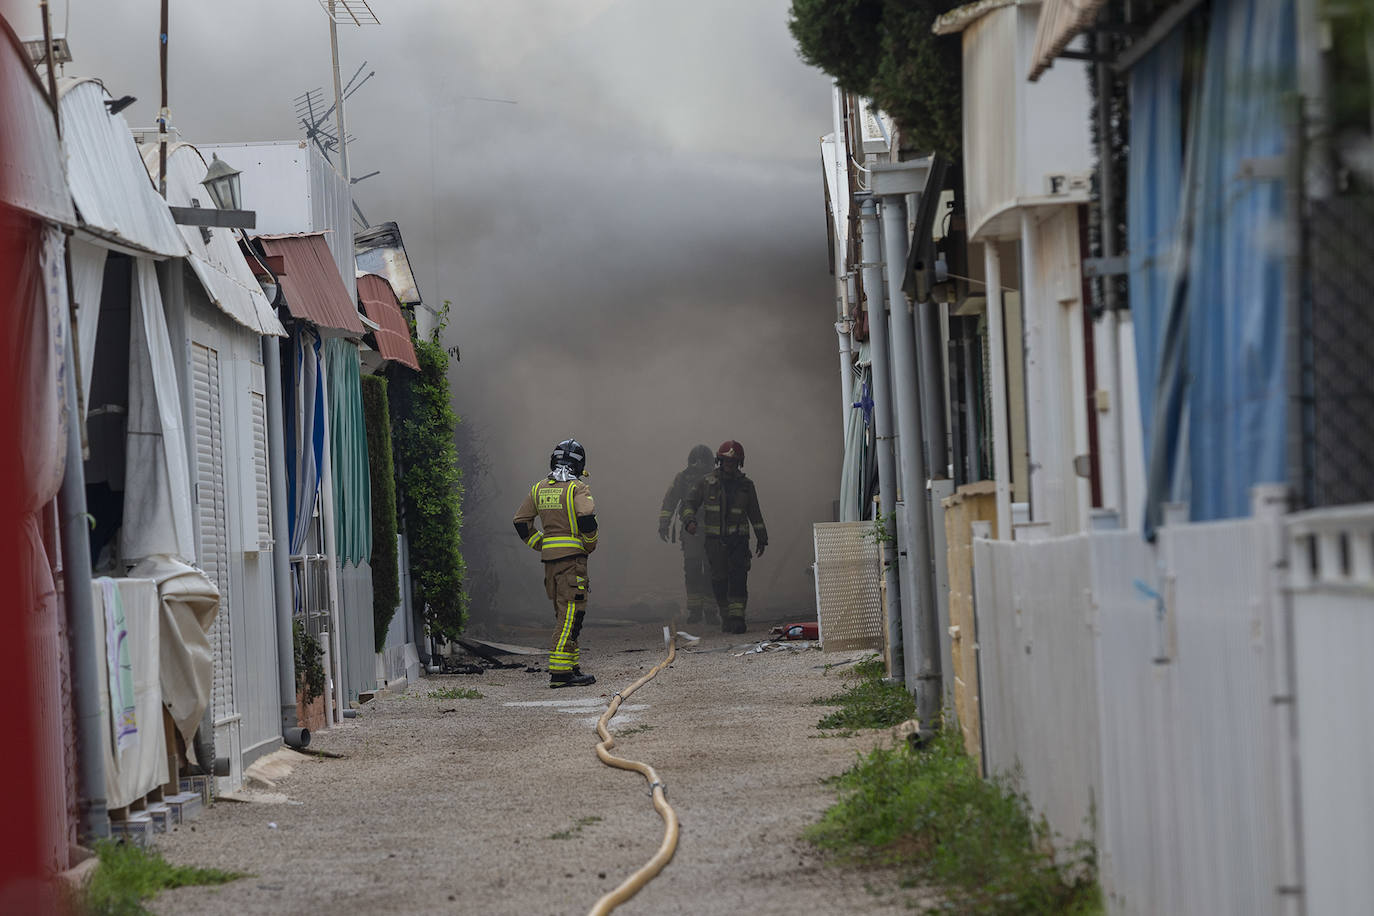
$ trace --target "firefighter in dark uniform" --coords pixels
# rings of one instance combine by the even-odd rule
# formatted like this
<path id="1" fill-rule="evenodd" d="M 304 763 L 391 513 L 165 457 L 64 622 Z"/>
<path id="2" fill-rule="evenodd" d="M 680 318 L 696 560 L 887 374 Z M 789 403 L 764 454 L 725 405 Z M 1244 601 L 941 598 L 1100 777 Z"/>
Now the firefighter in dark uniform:
<path id="1" fill-rule="evenodd" d="M 721 445 L 715 456 L 717 469 L 697 482 L 686 499 L 681 513 L 686 531 L 694 535 L 700 527 L 705 538 L 705 549 L 710 567 L 712 586 L 721 617 L 721 630 L 728 633 L 746 633 L 747 577 L 751 564 L 748 528 L 752 525 L 756 541 L 756 556 L 762 556 L 769 540 L 761 514 L 754 484 L 743 472 L 744 451 L 740 442 L 729 440 Z"/>
<path id="2" fill-rule="evenodd" d="M 707 445 L 697 445 L 689 453 L 687 466 L 675 476 L 664 497 L 659 517 L 658 534 L 665 543 L 676 537 L 681 539 L 688 622 L 695 623 L 716 616 L 709 611 L 711 591 L 709 567 L 705 552 L 704 537 L 700 534 L 689 534 L 684 530 L 677 532 L 672 531 L 680 509 L 693 486 L 711 470 L 713 454 Z"/>
<path id="3" fill-rule="evenodd" d="M 581 478 L 585 470 L 585 449 L 576 439 L 568 439 L 559 443 L 551 453 L 549 474 L 531 487 L 513 520 L 516 533 L 531 547 L 541 552 L 546 591 L 554 606 L 556 629 L 549 660 L 550 688 L 586 686 L 595 683 L 595 677 L 580 670 L 578 638 L 583 623 L 588 582 L 588 556 L 596 547 L 598 532 L 594 503 L 589 487 Z M 537 516 L 541 531 L 530 526 Z"/>

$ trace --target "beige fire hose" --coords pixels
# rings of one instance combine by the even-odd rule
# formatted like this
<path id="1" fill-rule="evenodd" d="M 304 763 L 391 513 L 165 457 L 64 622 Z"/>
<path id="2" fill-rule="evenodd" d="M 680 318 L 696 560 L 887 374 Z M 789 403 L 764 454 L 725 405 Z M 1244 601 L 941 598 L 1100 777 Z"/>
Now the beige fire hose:
<path id="1" fill-rule="evenodd" d="M 676 652 L 675 638 L 670 628 L 665 628 L 664 635 L 668 650 L 666 658 L 631 685 L 614 696 L 606 711 L 599 718 L 596 728 L 601 741 L 596 745 L 596 752 L 601 761 L 608 766 L 640 772 L 648 781 L 655 809 L 663 819 L 665 827 L 663 840 L 653 857 L 614 889 L 599 899 L 589 912 L 589 916 L 604 916 L 632 897 L 668 864 L 676 849 L 679 833 L 679 825 L 676 813 L 666 800 L 664 785 L 653 768 L 647 764 L 618 757 L 608 752 L 615 743 L 606 726 L 615 715 L 623 700 L 673 662 Z"/>

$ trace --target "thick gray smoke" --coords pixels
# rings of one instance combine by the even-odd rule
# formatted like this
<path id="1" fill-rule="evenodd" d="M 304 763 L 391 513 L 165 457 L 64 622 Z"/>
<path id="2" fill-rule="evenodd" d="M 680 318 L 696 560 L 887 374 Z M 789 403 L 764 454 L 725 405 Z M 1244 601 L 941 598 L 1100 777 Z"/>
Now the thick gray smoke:
<path id="1" fill-rule="evenodd" d="M 680 551 L 655 537 L 659 500 L 692 446 L 735 438 L 744 444 L 773 542 L 750 578 L 754 618 L 812 614 L 811 522 L 830 519 L 840 456 L 838 386 L 817 139 L 830 123 L 826 80 L 797 61 L 785 24 L 787 1 L 509 0 L 498 4 L 372 1 L 383 25 L 340 29 L 345 79 L 365 58 L 376 73 L 347 107 L 352 173 L 383 172 L 355 187 L 355 197 L 371 221 L 398 220 L 427 300 L 453 300 L 447 340 L 462 351 L 452 376 L 455 407 L 468 423 L 460 439 L 471 495 L 464 537 L 475 566 L 473 603 L 480 616 L 505 620 L 546 615 L 536 556 L 517 540 L 508 522 L 526 487 L 546 470 L 550 447 L 568 435 L 584 441 L 604 534 L 592 564 L 592 612 L 681 598 Z M 295 138 L 291 98 L 311 87 L 330 89 L 328 27 L 316 2 L 252 0 L 221 24 L 218 9 L 172 9 L 172 120 L 191 141 Z M 77 3 L 71 10 L 70 38 L 77 60 L 68 73 L 103 77 L 114 93 L 138 95 L 130 123 L 153 123 L 157 106 L 156 3 Z M 19 19 L 20 34 L 37 33 L 37 21 Z"/>

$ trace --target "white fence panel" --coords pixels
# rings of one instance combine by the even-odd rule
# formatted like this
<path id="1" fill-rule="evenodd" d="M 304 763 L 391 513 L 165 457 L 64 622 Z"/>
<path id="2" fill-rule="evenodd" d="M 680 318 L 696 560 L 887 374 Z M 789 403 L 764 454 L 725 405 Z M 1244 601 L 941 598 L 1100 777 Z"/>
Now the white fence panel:
<path id="1" fill-rule="evenodd" d="M 976 608 L 980 649 L 984 660 L 983 681 L 987 765 L 990 772 L 1013 775 L 1031 803 L 1066 844 L 1083 837 L 1093 838 L 1093 814 L 1100 794 L 1096 655 L 1092 630 L 1093 616 L 1089 588 L 1088 539 L 1083 535 L 1054 540 L 1020 543 L 975 540 L 975 571 L 991 569 L 991 578 L 976 574 Z"/>
<path id="2" fill-rule="evenodd" d="M 1295 681 L 1301 747 L 1299 773 L 1307 910 L 1309 916 L 1374 912 L 1374 711 L 1374 664 L 1374 505 L 1340 510 L 1321 510 L 1293 516 L 1289 525 Z"/>
<path id="3" fill-rule="evenodd" d="M 1176 685 L 1170 713 L 1174 754 L 1170 796 L 1173 802 L 1182 912 L 1277 914 L 1280 908 L 1281 862 L 1281 796 L 1276 767 L 1282 749 L 1272 712 L 1274 695 L 1272 653 L 1284 650 L 1271 629 L 1273 523 L 1263 519 L 1166 527 L 1160 532 L 1160 551 L 1165 573 L 1162 583 L 1167 610 L 1164 651 Z"/>

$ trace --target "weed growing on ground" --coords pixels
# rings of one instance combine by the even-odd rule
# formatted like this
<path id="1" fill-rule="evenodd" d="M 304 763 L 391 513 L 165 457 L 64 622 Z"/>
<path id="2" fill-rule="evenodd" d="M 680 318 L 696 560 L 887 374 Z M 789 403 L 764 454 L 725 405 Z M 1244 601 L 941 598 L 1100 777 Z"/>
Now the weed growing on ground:
<path id="1" fill-rule="evenodd" d="M 616 737 L 623 737 L 646 732 L 654 727 L 652 724 L 642 724 L 628 727 L 621 731 L 616 732 Z"/>
<path id="2" fill-rule="evenodd" d="M 432 699 L 480 699 L 484 695 L 477 690 L 472 688 L 463 688 L 451 687 L 432 690 L 428 692 L 427 696 Z"/>
<path id="3" fill-rule="evenodd" d="M 1096 860 L 1091 844 L 1078 844 L 1063 862 L 1054 855 L 1048 824 L 1031 816 L 1026 800 L 1003 781 L 982 779 L 954 730 L 940 732 L 926 749 L 912 752 L 905 743 L 872 751 L 837 780 L 839 799 L 804 835 L 818 847 L 836 852 L 841 863 L 893 865 L 907 871 L 904 882 L 937 884 L 945 893 L 944 911 L 972 914 L 1074 914 L 1078 916 L 1101 913 L 1101 895 L 1096 883 Z"/>
<path id="4" fill-rule="evenodd" d="M 600 822 L 602 818 L 598 816 L 586 816 L 577 819 L 572 827 L 566 830 L 556 832 L 550 835 L 549 839 L 560 840 L 565 840 L 570 839 L 581 832 L 584 827 L 594 823 Z"/>
<path id="5" fill-rule="evenodd" d="M 248 876 L 244 873 L 169 864 L 159 853 L 132 844 L 103 840 L 97 842 L 95 848 L 100 860 L 87 886 L 81 911 L 92 916 L 139 916 L 148 912 L 141 903 L 163 890 L 186 886 L 223 884 Z"/>
<path id="6" fill-rule="evenodd" d="M 890 727 L 910 719 L 915 715 L 914 698 L 901 683 L 885 683 L 882 679 L 886 670 L 882 660 L 875 657 L 858 662 L 845 676 L 857 680 L 855 684 L 842 693 L 812 701 L 814 705 L 838 706 L 842 708 L 823 717 L 816 726 L 821 729 L 838 729 L 850 732 L 856 729 Z"/>

